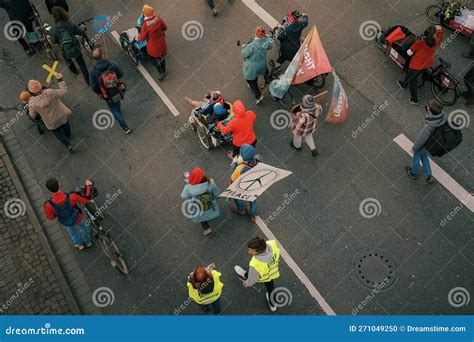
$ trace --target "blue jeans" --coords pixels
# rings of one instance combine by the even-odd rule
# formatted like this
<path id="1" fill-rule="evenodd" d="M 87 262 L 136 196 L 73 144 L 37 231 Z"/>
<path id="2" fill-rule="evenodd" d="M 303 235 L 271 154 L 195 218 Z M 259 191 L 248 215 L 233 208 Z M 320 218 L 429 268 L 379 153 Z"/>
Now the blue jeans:
<path id="1" fill-rule="evenodd" d="M 432 173 L 428 156 L 428 152 L 424 149 L 423 148 L 414 153 L 412 161 L 412 174 L 415 175 L 418 173 L 420 161 L 421 161 L 425 175 L 428 176 L 432 176 Z"/>
<path id="2" fill-rule="evenodd" d="M 257 216 L 257 207 L 256 200 L 252 202 L 249 202 L 241 200 L 234 199 L 234 202 L 238 210 L 242 211 L 245 210 L 246 204 L 249 203 L 250 207 L 249 215 L 253 217 Z"/>
<path id="3" fill-rule="evenodd" d="M 121 102 L 116 102 L 106 101 L 106 102 L 116 121 L 118 122 L 122 129 L 124 129 L 128 128 L 127 124 L 126 124 L 124 119 L 121 113 Z"/>
<path id="4" fill-rule="evenodd" d="M 474 33 L 471 37 L 471 43 L 470 54 L 473 55 L 474 55 Z"/>
<path id="5" fill-rule="evenodd" d="M 82 244 L 86 245 L 90 243 L 91 241 L 89 230 L 89 229 L 84 218 L 83 218 L 81 222 L 75 225 L 71 226 L 66 226 L 67 229 L 73 241 L 75 246 L 78 246 Z M 78 233 L 76 229 L 79 229 L 80 233 L 80 237 Z"/>

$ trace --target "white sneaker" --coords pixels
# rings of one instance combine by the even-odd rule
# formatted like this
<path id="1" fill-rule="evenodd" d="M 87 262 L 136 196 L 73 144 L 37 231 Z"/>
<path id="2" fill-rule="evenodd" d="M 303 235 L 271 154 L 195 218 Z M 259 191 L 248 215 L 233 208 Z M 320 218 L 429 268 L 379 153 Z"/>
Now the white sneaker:
<path id="1" fill-rule="evenodd" d="M 272 306 L 270 302 L 268 292 L 266 292 L 266 298 L 271 311 L 274 312 L 278 309 L 277 308 L 276 306 Z"/>
<path id="2" fill-rule="evenodd" d="M 263 102 L 264 97 L 263 94 L 256 100 L 256 104 L 259 104 L 262 100 Z"/>
<path id="3" fill-rule="evenodd" d="M 246 273 L 244 269 L 241 267 L 237 265 L 233 267 L 235 268 L 234 269 L 237 274 L 243 278 L 245 278 L 245 273 Z"/>

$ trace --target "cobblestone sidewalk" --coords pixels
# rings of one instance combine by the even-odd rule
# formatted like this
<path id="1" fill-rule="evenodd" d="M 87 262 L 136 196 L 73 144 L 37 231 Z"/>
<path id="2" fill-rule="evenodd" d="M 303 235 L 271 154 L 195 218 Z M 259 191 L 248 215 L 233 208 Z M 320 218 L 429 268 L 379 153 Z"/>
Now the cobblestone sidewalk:
<path id="1" fill-rule="evenodd" d="M 73 314 L 79 314 L 79 310 L 51 251 L 48 243 L 37 222 L 28 200 L 24 195 L 21 185 L 9 157 L 0 142 L 0 258 L 1 262 L 0 271 L 0 313 L 11 315 L 43 315 L 52 314 L 56 315 Z"/>

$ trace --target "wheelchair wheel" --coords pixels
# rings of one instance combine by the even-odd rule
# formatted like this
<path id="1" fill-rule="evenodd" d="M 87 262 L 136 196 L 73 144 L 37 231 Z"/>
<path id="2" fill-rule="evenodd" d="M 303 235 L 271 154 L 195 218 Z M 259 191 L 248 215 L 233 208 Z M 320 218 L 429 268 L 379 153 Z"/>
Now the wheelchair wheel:
<path id="1" fill-rule="evenodd" d="M 198 137 L 202 145 L 205 149 L 209 150 L 211 146 L 211 142 L 209 137 L 206 133 L 203 127 L 199 126 L 196 129 Z"/>
<path id="2" fill-rule="evenodd" d="M 135 66 L 137 66 L 139 62 L 138 58 L 132 46 L 131 45 L 127 45 L 126 50 L 126 52 L 132 62 Z"/>

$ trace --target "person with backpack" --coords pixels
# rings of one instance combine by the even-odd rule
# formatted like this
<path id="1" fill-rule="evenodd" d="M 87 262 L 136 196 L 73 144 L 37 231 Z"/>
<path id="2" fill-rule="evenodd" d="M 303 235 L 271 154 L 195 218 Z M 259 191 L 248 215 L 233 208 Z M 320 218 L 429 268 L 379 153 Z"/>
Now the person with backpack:
<path id="1" fill-rule="evenodd" d="M 125 87 L 124 83 L 119 80 L 123 77 L 123 70 L 115 63 L 103 58 L 103 54 L 101 48 L 95 48 L 92 53 L 92 56 L 96 63 L 89 73 L 89 82 L 91 89 L 103 99 L 106 103 L 114 117 L 117 121 L 125 134 L 130 134 L 131 131 L 121 113 L 121 102 L 124 97 Z"/>
<path id="2" fill-rule="evenodd" d="M 428 27 L 425 31 L 422 38 L 413 43 L 407 53 L 407 55 L 411 57 L 408 64 L 408 67 L 404 81 L 398 80 L 397 83 L 401 89 L 405 89 L 408 85 L 410 92 L 410 96 L 409 103 L 416 106 L 419 105 L 417 89 L 418 87 L 418 79 L 424 70 L 433 66 L 436 50 L 443 38 L 442 27 L 439 25 Z"/>
<path id="3" fill-rule="evenodd" d="M 237 274 L 244 279 L 243 284 L 244 288 L 252 287 L 257 283 L 264 283 L 266 288 L 266 297 L 270 310 L 273 312 L 277 310 L 276 304 L 274 303 L 275 299 L 272 294 L 275 289 L 274 280 L 280 277 L 279 269 L 280 253 L 280 249 L 276 240 L 270 240 L 266 241 L 262 238 L 257 236 L 249 240 L 247 244 L 248 252 L 252 257 L 249 266 L 249 270 L 245 271 L 241 266 L 235 265 L 234 269 Z"/>
<path id="4" fill-rule="evenodd" d="M 80 43 L 76 37 L 76 35 L 80 36 L 85 33 L 75 23 L 71 22 L 68 12 L 63 8 L 58 6 L 52 7 L 52 13 L 55 23 L 50 30 L 51 39 L 54 44 L 58 44 L 61 48 L 62 54 L 70 71 L 77 75 L 78 71 L 74 61 L 78 64 L 86 84 L 89 84 L 89 75 L 87 66 L 82 55 Z"/>
<path id="5" fill-rule="evenodd" d="M 167 44 L 164 32 L 167 30 L 167 25 L 163 19 L 155 14 L 155 10 L 149 5 L 144 5 L 143 9 L 144 21 L 140 33 L 136 38 L 137 41 L 147 40 L 147 46 L 146 44 L 147 53 L 152 62 L 157 69 L 160 75 L 159 80 L 163 80 L 167 74 L 166 72 L 165 57 L 167 50 Z"/>
<path id="6" fill-rule="evenodd" d="M 259 162 L 261 158 L 256 154 L 254 146 L 247 144 L 243 144 L 240 149 L 240 155 L 235 157 L 234 158 L 231 167 L 232 174 L 231 177 L 231 183 L 237 180 L 240 176 L 248 171 L 255 166 Z M 243 200 L 234 199 L 235 206 L 230 206 L 230 210 L 235 213 L 242 216 L 247 212 L 250 220 L 253 222 L 256 222 L 257 211 L 257 207 L 256 200 L 252 202 L 243 201 Z M 246 207 L 246 203 L 249 203 L 249 211 Z"/>
<path id="7" fill-rule="evenodd" d="M 318 152 L 315 146 L 313 135 L 317 125 L 318 119 L 322 111 L 321 105 L 316 102 L 314 97 L 310 95 L 303 96 L 299 111 L 294 114 L 292 122 L 293 137 L 293 141 L 290 141 L 290 146 L 298 151 L 298 152 L 302 150 L 301 144 L 303 139 L 310 148 L 313 157 L 317 157 Z"/>
<path id="8" fill-rule="evenodd" d="M 35 121 L 39 115 L 47 129 L 52 131 L 52 132 L 61 143 L 71 152 L 73 152 L 73 150 L 70 139 L 71 135 L 71 129 L 68 120 L 72 112 L 59 98 L 68 94 L 68 88 L 66 84 L 62 79 L 62 74 L 56 72 L 55 77 L 58 83 L 59 89 L 49 88 L 44 87 L 38 80 L 29 80 L 28 85 L 28 90 L 31 96 L 28 101 L 29 116 Z"/>
<path id="9" fill-rule="evenodd" d="M 267 51 L 272 49 L 272 37 L 267 36 L 263 26 L 258 26 L 256 30 L 255 37 L 254 39 L 247 43 L 242 45 L 241 55 L 243 59 L 243 76 L 256 99 L 256 104 L 259 104 L 263 99 L 263 95 L 258 85 L 258 76 L 264 76 L 265 80 L 265 85 L 270 82 L 267 69 Z"/>
<path id="10" fill-rule="evenodd" d="M 46 187 L 52 194 L 51 198 L 44 203 L 44 211 L 48 220 L 53 221 L 56 219 L 67 228 L 75 247 L 79 250 L 83 250 L 85 246 L 89 248 L 92 244 L 88 227 L 84 218 L 80 210 L 76 205 L 78 203 L 82 203 L 87 204 L 93 202 L 74 193 L 67 193 L 60 191 L 58 179 L 54 178 L 49 178 L 46 183 Z"/>
<path id="11" fill-rule="evenodd" d="M 200 167 L 195 167 L 189 174 L 187 178 L 187 184 L 185 185 L 181 194 L 181 198 L 185 200 L 185 205 L 183 205 L 183 213 L 186 217 L 191 218 L 194 223 L 200 223 L 203 229 L 204 236 L 207 236 L 212 233 L 212 229 L 210 226 L 208 221 L 217 218 L 220 214 L 218 203 L 219 190 L 214 180 L 207 177 Z"/>
<path id="12" fill-rule="evenodd" d="M 427 113 L 425 119 L 425 124 L 421 130 L 420 130 L 412 148 L 413 153 L 412 162 L 412 166 L 407 166 L 405 169 L 408 175 L 411 179 L 416 180 L 418 176 L 419 165 L 421 160 L 426 178 L 426 183 L 430 184 L 435 182 L 433 177 L 428 155 L 428 151 L 425 147 L 430 137 L 435 131 L 436 129 L 441 127 L 447 123 L 447 116 L 443 112 L 443 105 L 436 100 L 432 100 L 426 105 L 425 109 Z"/>

